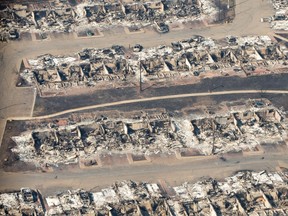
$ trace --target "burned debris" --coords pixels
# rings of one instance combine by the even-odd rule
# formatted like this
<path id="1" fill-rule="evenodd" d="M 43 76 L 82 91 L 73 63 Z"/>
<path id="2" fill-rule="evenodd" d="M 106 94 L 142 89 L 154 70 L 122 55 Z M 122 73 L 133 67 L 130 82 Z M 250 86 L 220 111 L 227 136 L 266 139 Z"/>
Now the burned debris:
<path id="1" fill-rule="evenodd" d="M 160 25 L 156 24 L 156 26 L 160 26 L 161 32 L 167 31 L 167 23 L 176 22 L 184 22 L 196 20 L 201 20 L 207 17 L 211 20 L 215 19 L 218 10 L 212 1 L 204 0 L 188 0 L 182 1 L 178 0 L 168 1 L 161 1 L 157 0 L 148 2 L 144 1 L 131 2 L 129 1 L 105 1 L 101 2 L 93 1 L 83 1 L 77 5 L 72 5 L 67 1 L 55 0 L 32 4 L 10 4 L 0 7 L 0 19 L 1 35 L 6 35 L 12 29 L 17 29 L 22 32 L 52 32 L 50 31 L 65 32 L 78 31 L 84 26 L 100 28 L 117 25 L 124 26 L 137 26 L 140 28 L 160 22 L 164 22 Z"/>
<path id="2" fill-rule="evenodd" d="M 194 76 L 207 77 L 233 75 L 245 76 L 268 73 L 277 68 L 285 67 L 287 59 L 286 47 L 281 46 L 281 47 L 274 43 L 267 36 L 257 37 L 241 37 L 243 38 L 227 37 L 226 43 L 216 41 L 195 36 L 194 38 L 173 43 L 171 47 L 166 47 L 152 48 L 148 50 L 144 50 L 141 54 L 141 64 L 144 76 L 149 80 L 149 75 L 154 75 L 155 79 L 164 78 L 172 76 Z M 277 61 L 276 67 L 271 67 L 273 61 Z M 281 53 L 278 59 L 278 49 Z"/>
<path id="3" fill-rule="evenodd" d="M 274 173 L 270 173 L 265 171 L 257 172 L 252 172 L 246 171 L 227 178 L 223 181 L 219 181 L 211 178 L 206 180 L 193 183 L 188 182 L 181 185 L 172 187 L 173 195 L 167 194 L 161 183 L 151 183 L 127 181 L 118 182 L 111 186 L 98 191 L 86 191 L 81 189 L 65 191 L 48 197 L 43 196 L 43 201 L 40 206 L 30 203 L 24 205 L 29 205 L 31 210 L 29 213 L 23 212 L 23 192 L 5 193 L 0 194 L 0 211 L 5 215 L 17 215 L 21 214 L 30 215 L 58 215 L 160 215 L 233 215 L 287 215 L 288 174 L 284 172 Z M 31 191 L 35 192 L 27 187 L 26 191 Z"/>
<path id="4" fill-rule="evenodd" d="M 125 86 L 134 86 L 139 84 L 140 80 L 146 82 L 156 82 L 160 83 L 170 78 L 181 79 L 188 77 L 193 83 L 202 78 L 220 76 L 243 76 L 258 75 L 272 73 L 285 72 L 288 64 L 288 52 L 286 47 L 280 44 L 273 42 L 268 36 L 246 37 L 228 37 L 223 41 L 217 41 L 199 36 L 195 36 L 190 39 L 172 43 L 171 46 L 162 46 L 144 49 L 141 45 L 138 44 L 131 48 L 134 52 L 132 54 L 123 47 L 115 45 L 110 48 L 100 49 L 86 49 L 74 55 L 64 56 L 56 56 L 48 55 L 40 56 L 36 59 L 27 60 L 23 59 L 23 66 L 20 72 L 20 76 L 26 83 L 37 86 L 41 94 L 62 92 L 68 88 L 82 88 L 86 87 L 103 88 L 107 88 L 112 82 L 114 87 Z"/>
<path id="5" fill-rule="evenodd" d="M 155 22 L 156 28 L 159 33 L 168 33 L 169 31 L 169 26 L 162 22 Z"/>
<path id="6" fill-rule="evenodd" d="M 262 100 L 263 107 L 256 106 L 257 101 L 253 100 L 248 102 L 240 102 L 241 105 L 233 106 L 230 104 L 222 104 L 221 110 L 212 115 L 209 107 L 203 108 L 208 113 L 196 114 L 198 110 L 191 110 L 191 117 L 174 117 L 165 113 L 158 113 L 151 115 L 147 113 L 141 113 L 136 119 L 132 116 L 128 116 L 123 119 L 122 114 L 117 117 L 92 116 L 81 121 L 77 118 L 68 120 L 66 119 L 61 120 L 61 125 L 55 121 L 50 121 L 35 125 L 29 130 L 23 132 L 10 138 L 17 144 L 11 150 L 18 155 L 21 161 L 34 164 L 39 167 L 44 167 L 48 164 L 52 165 L 77 163 L 88 158 L 91 164 L 96 163 L 95 156 L 108 153 L 123 154 L 149 154 L 181 152 L 187 150 L 198 152 L 199 155 L 220 155 L 228 152 L 251 151 L 259 151 L 262 145 L 268 143 L 275 146 L 281 145 L 285 145 L 287 137 L 287 121 L 284 113 L 271 105 L 269 101 Z"/>
<path id="7" fill-rule="evenodd" d="M 69 88 L 99 86 L 107 84 L 107 82 L 114 82 L 125 81 L 130 82 L 133 75 L 132 65 L 124 58 L 124 54 L 123 47 L 119 46 L 113 46 L 112 48 L 106 49 L 87 49 L 80 52 L 76 55 L 70 56 L 61 56 L 57 57 L 50 55 L 41 56 L 35 60 L 26 61 L 26 65 L 30 64 L 30 68 L 25 68 L 21 74 L 21 77 L 29 83 L 36 83 L 40 91 L 44 93 L 48 91 L 57 91 Z"/>
<path id="8" fill-rule="evenodd" d="M 272 0 L 273 8 L 274 6 L 275 13 L 274 15 L 270 17 L 266 17 L 261 19 L 262 22 L 269 22 L 272 29 L 277 30 L 283 30 L 287 31 L 288 29 L 288 2 L 284 0 Z"/>
<path id="9" fill-rule="evenodd" d="M 9 193 L 4 193 L 0 194 L 0 215 L 31 215 L 44 216 L 45 214 L 45 206 L 43 209 L 43 202 L 42 197 L 39 191 L 28 188 L 21 188 L 21 190 L 17 192 Z"/>
<path id="10" fill-rule="evenodd" d="M 133 51 L 135 52 L 139 52 L 142 51 L 143 47 L 143 46 L 139 44 L 135 44 L 133 47 Z"/>
<path id="11" fill-rule="evenodd" d="M 268 173 L 264 171 L 259 173 L 253 172 L 239 172 L 234 176 L 226 178 L 224 182 L 216 181 L 213 178 L 205 182 L 198 182 L 195 184 L 191 184 L 187 183 L 177 187 L 173 187 L 177 195 L 181 197 L 182 200 L 185 200 L 184 205 L 184 209 L 188 210 L 188 215 L 192 214 L 215 215 L 228 215 L 232 214 L 243 215 L 251 215 L 255 214 L 259 215 L 282 214 L 286 215 L 287 208 L 276 210 L 272 210 L 277 205 L 273 205 L 274 199 L 281 205 L 282 201 L 278 202 L 280 200 L 271 194 L 275 194 L 275 189 L 281 191 L 283 190 L 283 186 L 287 189 L 287 177 L 281 178 L 278 173 Z"/>

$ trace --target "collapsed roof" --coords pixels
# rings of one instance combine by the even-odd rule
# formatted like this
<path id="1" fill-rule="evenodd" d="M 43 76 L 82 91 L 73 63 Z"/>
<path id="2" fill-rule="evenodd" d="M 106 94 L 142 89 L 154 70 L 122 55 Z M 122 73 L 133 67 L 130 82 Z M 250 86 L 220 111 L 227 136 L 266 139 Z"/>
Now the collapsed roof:
<path id="1" fill-rule="evenodd" d="M 284 113 L 265 100 L 250 100 L 234 106 L 230 104 L 221 104 L 218 109 L 210 107 L 202 107 L 189 111 L 190 114 L 182 117 L 174 117 L 165 113 L 161 113 L 150 115 L 145 113 L 138 116 L 133 116 L 123 117 L 122 113 L 118 118 L 112 117 L 97 116 L 79 120 L 80 115 L 74 120 L 69 119 L 64 119 L 59 122 L 51 121 L 40 123 L 32 123 L 31 129 L 24 131 L 19 134 L 12 137 L 16 145 L 11 150 L 18 155 L 21 161 L 34 164 L 41 167 L 50 164 L 62 164 L 77 163 L 82 159 L 95 157 L 100 154 L 105 153 L 128 153 L 149 154 L 161 152 L 164 153 L 171 153 L 176 151 L 189 150 L 196 152 L 200 155 L 210 155 L 221 154 L 229 152 L 250 151 L 258 151 L 262 144 L 276 145 L 286 145 L 287 133 L 287 120 Z M 198 112 L 202 110 L 205 112 Z"/>
<path id="2" fill-rule="evenodd" d="M 265 36 L 245 37 L 236 38 L 231 36 L 227 37 L 225 41 L 218 41 L 198 36 L 192 37 L 194 38 L 173 43 L 169 46 L 162 46 L 144 49 L 140 52 L 136 52 L 131 55 L 124 47 L 118 46 L 112 46 L 112 48 L 98 49 L 86 49 L 74 55 L 60 56 L 46 55 L 40 56 L 36 59 L 24 60 L 25 63 L 20 72 L 20 76 L 25 84 L 32 85 L 37 85 L 42 95 L 46 92 L 56 92 L 63 91 L 68 88 L 86 87 L 107 88 L 112 82 L 115 86 L 133 86 L 137 83 L 150 81 L 159 83 L 171 79 L 182 79 L 186 77 L 190 77 L 191 82 L 206 77 L 224 76 L 228 75 L 235 76 L 246 76 L 270 73 L 282 73 L 287 71 L 288 59 L 288 51 L 286 47 L 272 41 L 269 37 Z"/>
<path id="3" fill-rule="evenodd" d="M 68 32 L 78 30 L 84 27 L 95 27 L 99 28 L 118 25 L 127 26 L 135 25 L 140 27 L 153 24 L 155 21 L 174 22 L 180 22 L 198 20 L 204 19 L 206 17 L 213 19 L 218 10 L 212 1 L 204 0 L 188 0 L 182 1 L 178 0 L 168 1 L 131 2 L 119 1 L 104 1 L 100 3 L 91 1 L 82 3 L 75 6 L 71 6 L 66 2 L 60 0 L 53 2 L 47 1 L 40 4 L 9 4 L 5 7 L 1 7 L 0 14 L 1 19 L 0 22 L 1 32 L 9 31 L 16 28 L 22 31 L 26 31 L 43 32 L 48 31 Z"/>
<path id="4" fill-rule="evenodd" d="M 272 3 L 275 10 L 275 14 L 273 15 L 269 21 L 271 22 L 271 27 L 276 30 L 283 30 L 287 31 L 288 29 L 288 2 L 284 0 L 272 0 Z"/>
<path id="5" fill-rule="evenodd" d="M 77 215 L 164 215 L 177 215 L 175 216 L 199 215 L 287 215 L 288 176 L 288 172 L 270 173 L 265 171 L 257 172 L 243 171 L 225 179 L 224 181 L 219 181 L 211 178 L 194 183 L 185 183 L 179 186 L 170 187 L 168 194 L 163 184 L 127 181 L 118 182 L 111 186 L 97 191 L 86 191 L 81 189 L 65 191 L 51 196 L 46 197 L 42 195 L 43 199 L 42 206 L 38 207 L 33 200 L 28 204 L 33 214 L 40 215 L 58 215 L 62 214 Z M 4 193 L 0 194 L 0 213 L 8 215 L 16 215 L 26 213 L 23 206 L 25 202 L 21 198 L 24 194 L 20 192 L 13 193 Z M 35 191 L 27 188 L 26 187 L 25 191 Z"/>

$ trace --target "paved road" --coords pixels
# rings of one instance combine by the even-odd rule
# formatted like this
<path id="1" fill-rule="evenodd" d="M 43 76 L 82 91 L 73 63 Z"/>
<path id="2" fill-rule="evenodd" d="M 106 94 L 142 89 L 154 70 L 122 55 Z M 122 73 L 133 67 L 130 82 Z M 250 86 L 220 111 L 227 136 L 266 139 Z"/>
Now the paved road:
<path id="1" fill-rule="evenodd" d="M 55 193 L 56 191 L 74 188 L 81 188 L 88 189 L 100 187 L 101 188 L 112 184 L 116 181 L 127 180 L 155 182 L 160 179 L 167 181 L 170 185 L 177 185 L 182 183 L 185 181 L 193 181 L 197 180 L 205 175 L 208 175 L 214 178 L 223 178 L 232 174 L 237 170 L 248 170 L 252 169 L 258 171 L 266 169 L 267 170 L 275 170 L 276 167 L 282 164 L 288 164 L 287 152 L 283 152 L 283 154 L 267 154 L 252 156 L 246 156 L 238 155 L 226 156 L 227 161 L 225 162 L 215 157 L 208 159 L 192 159 L 172 160 L 171 163 L 168 161 L 138 165 L 105 167 L 101 168 L 64 170 L 58 172 L 46 173 L 10 173 L 0 172 L 0 191 L 15 189 L 25 186 L 26 187 L 39 188 L 43 192 L 47 194 Z M 56 175 L 58 179 L 54 179 Z"/>
<path id="2" fill-rule="evenodd" d="M 142 102 L 148 102 L 160 100 L 176 99 L 180 98 L 195 97 L 208 96 L 221 95 L 242 94 L 253 94 L 258 93 L 265 94 L 263 93 L 274 94 L 288 94 L 288 90 L 239 90 L 235 91 L 230 91 L 210 92 L 196 93 L 182 94 L 170 95 L 154 97 L 147 98 L 143 98 L 128 100 L 106 103 L 75 108 L 47 115 L 42 116 L 30 117 L 32 116 L 16 117 L 8 118 L 8 120 L 33 120 L 49 118 L 55 117 L 70 113 L 88 110 L 99 108 L 114 106 L 128 104 L 132 104 Z"/>

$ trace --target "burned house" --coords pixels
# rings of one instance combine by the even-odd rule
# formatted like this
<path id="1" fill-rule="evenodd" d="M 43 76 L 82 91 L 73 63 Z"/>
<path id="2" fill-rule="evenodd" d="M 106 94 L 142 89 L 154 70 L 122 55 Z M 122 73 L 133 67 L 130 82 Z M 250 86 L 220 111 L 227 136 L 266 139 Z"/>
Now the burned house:
<path id="1" fill-rule="evenodd" d="M 144 75 L 150 74 L 153 75 L 161 73 L 173 73 L 179 76 L 188 75 L 204 77 L 208 76 L 221 76 L 225 74 L 237 75 L 243 73 L 247 76 L 251 75 L 255 75 L 263 73 L 268 73 L 274 69 L 279 68 L 286 68 L 287 57 L 286 48 L 277 44 L 274 44 L 268 37 L 262 36 L 264 37 L 252 37 L 234 38 L 236 42 L 230 42 L 232 38 L 228 38 L 226 46 L 221 45 L 216 41 L 208 39 L 204 39 L 193 38 L 172 44 L 172 49 L 161 47 L 157 48 L 158 54 L 152 54 L 155 52 L 155 48 L 148 49 L 138 54 L 142 60 L 140 66 Z"/>
<path id="2" fill-rule="evenodd" d="M 89 4 L 86 3 L 77 5 L 77 9 L 83 18 L 85 17 L 88 21 L 88 23 L 95 23 L 101 26 L 105 26 L 105 24 L 119 25 L 120 24 L 126 26 L 134 25 L 141 26 L 147 24 L 152 24 L 159 21 L 164 22 L 175 21 L 180 18 L 185 18 L 187 22 L 187 20 L 191 20 L 200 19 L 201 16 L 213 16 L 207 11 L 214 11 L 214 16 L 216 12 L 216 6 L 211 3 L 204 0 L 198 1 L 193 0 L 179 1 L 159 1 L 157 0 L 148 2 L 142 1 L 132 3 L 128 1 L 118 2 L 120 1 L 98 3 L 92 2 Z"/>
<path id="3" fill-rule="evenodd" d="M 79 214 L 83 215 L 96 214 L 113 215 L 117 213 L 123 214 L 125 211 L 127 215 L 142 215 L 141 212 L 143 211 L 152 212 L 152 207 L 150 206 L 147 211 L 145 207 L 148 204 L 150 199 L 160 198 L 162 195 L 159 186 L 156 184 L 142 183 L 138 183 L 130 181 L 126 181 L 122 182 L 116 183 L 111 187 L 102 189 L 101 191 L 94 191 L 76 190 L 64 192 L 59 194 L 55 196 L 50 196 L 46 198 L 47 206 L 47 215 L 66 214 Z M 107 205 L 112 207 L 108 208 L 105 208 Z M 157 206 L 157 203 L 153 204 Z"/>
<path id="4" fill-rule="evenodd" d="M 49 31 L 49 27 L 59 31 L 65 31 L 63 32 L 71 31 L 71 26 L 77 22 L 75 19 L 76 19 L 77 15 L 73 8 L 68 6 L 69 5 L 62 5 L 60 6 L 51 6 L 50 10 L 45 9 L 45 8 L 41 10 L 33 10 L 32 14 L 33 16 L 33 20 L 35 24 L 36 29 L 40 29 L 43 31 Z"/>
<path id="5" fill-rule="evenodd" d="M 287 137 L 287 121 L 284 113 L 273 106 L 267 101 L 261 102 L 262 106 L 256 105 L 261 103 L 251 99 L 251 101 L 241 102 L 236 106 L 224 103 L 220 109 L 212 115 L 209 107 L 204 108 L 205 112 L 202 114 L 196 114 L 198 110 L 193 110 L 189 111 L 191 117 L 171 117 L 165 113 L 160 114 L 156 117 L 152 115 L 143 115 L 137 118 L 131 116 L 121 120 L 122 113 L 119 118 L 98 116 L 92 117 L 82 120 L 76 118 L 69 122 L 64 119 L 65 124 L 59 125 L 54 122 L 49 122 L 43 123 L 35 129 L 27 130 L 10 138 L 17 144 L 12 150 L 15 154 L 19 155 L 20 160 L 27 163 L 31 163 L 41 167 L 51 165 L 77 163 L 81 160 L 94 158 L 98 155 L 108 153 L 146 154 L 147 155 L 160 152 L 165 153 L 181 152 L 189 149 L 196 152 L 200 155 L 215 155 L 229 152 L 250 151 L 259 151 L 263 145 L 276 146 L 286 145 Z M 93 159 L 91 163 L 99 163 Z"/>
<path id="6" fill-rule="evenodd" d="M 1 27 L 1 33 L 4 34 L 8 32 L 12 29 L 16 29 L 20 32 L 35 32 L 56 31 L 60 31 L 62 32 L 67 31 L 71 31 L 72 25 L 77 22 L 75 21 L 76 15 L 72 7 L 62 1 L 58 0 L 54 2 L 48 1 L 40 3 L 28 4 L 29 3 L 17 4 L 12 4 L 2 5 L 0 13 L 2 14 L 0 23 Z"/>
<path id="7" fill-rule="evenodd" d="M 217 14 L 216 5 L 210 1 L 206 0 L 189 0 L 181 1 L 177 0 L 169 1 L 163 1 L 155 0 L 147 2 L 145 1 L 134 2 L 126 1 L 105 1 L 101 2 L 91 1 L 85 1 L 75 5 L 72 5 L 67 1 L 54 0 L 29 4 L 28 3 L 18 4 L 8 4 L 1 7 L 0 13 L 2 18 L 0 22 L 1 30 L 1 35 L 5 35 L 12 29 L 16 29 L 20 32 L 35 32 L 39 33 L 48 32 L 68 32 L 77 31 L 84 26 L 102 28 L 118 25 L 119 26 L 137 26 L 140 28 L 146 25 L 150 25 L 160 21 L 166 26 L 164 23 L 173 22 L 178 22 L 198 20 L 207 17 L 213 18 Z"/>
<path id="8" fill-rule="evenodd" d="M 203 18 L 200 16 L 213 16 L 207 12 L 209 11 L 207 10 L 214 11 L 214 16 L 216 12 L 216 6 L 203 0 L 199 1 L 190 0 L 184 1 L 160 1 L 156 1 L 144 2 L 119 2 L 118 1 L 112 2 L 105 2 L 101 4 L 97 3 L 81 4 L 77 6 L 83 17 L 87 18 L 88 23 L 95 23 L 101 26 L 105 26 L 105 22 L 114 25 L 118 25 L 120 24 L 126 26 L 135 25 L 140 27 L 145 25 L 150 24 L 156 23 L 161 21 L 165 26 L 164 22 L 175 21 L 178 19 L 185 18 L 187 22 L 187 20 L 193 20 Z M 183 20 L 179 20 L 182 22 Z"/>
<path id="9" fill-rule="evenodd" d="M 58 56 L 44 55 L 35 60 L 28 61 L 24 60 L 30 69 L 24 69 L 20 77 L 30 84 L 33 83 L 37 85 L 41 93 L 52 92 L 60 91 L 68 88 L 85 87 L 95 87 L 98 83 L 103 84 L 101 83 L 113 82 L 124 81 L 127 79 L 132 79 L 134 74 L 132 67 L 124 57 L 123 48 L 119 46 L 114 46 L 110 49 L 86 50 L 80 52 L 76 55 L 70 56 Z"/>
<path id="10" fill-rule="evenodd" d="M 1 20 L 0 18 L 1 35 L 5 35 L 4 34 L 14 30 L 15 29 L 22 29 L 28 31 L 31 26 L 34 26 L 33 17 L 32 13 L 29 10 L 28 6 L 24 5 L 14 4 L 16 5 L 10 6 L 6 5 L 1 7 L 0 14 Z"/>
<path id="11" fill-rule="evenodd" d="M 44 216 L 45 214 L 45 207 L 43 203 L 42 197 L 38 190 L 34 190 L 29 188 L 21 188 L 21 190 L 16 192 L 10 193 L 4 193 L 0 194 L 0 214 L 3 215 L 35 215 Z"/>
<path id="12" fill-rule="evenodd" d="M 272 16 L 268 18 L 263 18 L 262 21 L 266 21 L 270 22 L 270 26 L 275 30 L 288 30 L 288 23 L 287 25 L 288 17 L 288 2 L 283 0 L 272 0 L 272 4 L 275 11 L 275 14 Z"/>
<path id="13" fill-rule="evenodd" d="M 144 215 L 174 215 L 178 216 L 199 215 L 288 215 L 287 202 L 287 195 L 288 191 L 287 180 L 288 176 L 286 172 L 272 173 L 264 171 L 258 172 L 242 171 L 221 181 L 212 178 L 194 183 L 187 182 L 170 188 L 174 195 L 168 194 L 163 189 L 163 184 L 127 181 L 118 182 L 109 187 L 96 191 L 88 191 L 80 189 L 64 191 L 47 197 L 43 195 L 43 211 L 39 211 L 36 205 L 29 204 L 34 211 L 34 215 L 73 215 Z M 25 192 L 9 193 L 4 193 L 0 194 L 0 209 L 4 215 L 19 215 L 18 209 L 22 209 L 23 201 L 18 196 L 22 197 L 22 193 L 26 193 L 27 199 L 30 199 L 29 188 Z M 33 214 L 24 212 L 22 214 L 31 215 Z"/>
<path id="14" fill-rule="evenodd" d="M 178 139 L 174 123 L 167 119 L 160 120 L 142 121 L 137 122 L 133 121 L 129 122 L 118 121 L 107 119 L 95 122 L 92 119 L 87 122 L 79 122 L 75 125 L 69 125 L 58 127 L 57 126 L 52 129 L 46 128 L 41 129 L 30 134 L 24 133 L 23 136 L 13 138 L 19 145 L 18 151 L 25 154 L 27 153 L 25 149 L 31 149 L 28 157 L 24 156 L 24 161 L 28 162 L 34 157 L 40 158 L 39 165 L 44 166 L 48 164 L 65 164 L 77 162 L 79 158 L 86 158 L 101 152 L 121 152 L 119 151 L 127 152 L 132 151 L 141 152 L 157 150 L 164 142 L 168 149 L 181 144 Z M 24 147 L 25 145 L 29 145 L 29 147 Z M 172 139 L 173 143 L 169 143 Z"/>
<path id="15" fill-rule="evenodd" d="M 101 88 L 127 86 L 134 86 L 139 84 L 140 80 L 147 82 L 160 83 L 172 79 L 180 79 L 189 78 L 190 82 L 196 82 L 205 77 L 229 76 L 241 76 L 241 77 L 271 73 L 282 73 L 287 71 L 288 59 L 288 52 L 286 47 L 274 42 L 267 36 L 249 37 L 228 37 L 223 47 L 223 40 L 221 43 L 212 39 L 195 36 L 189 39 L 173 43 L 169 46 L 162 46 L 145 49 L 131 54 L 128 50 L 123 47 L 115 45 L 110 48 L 98 49 L 86 49 L 74 55 L 64 56 L 43 55 L 35 59 L 23 60 L 23 68 L 21 66 L 20 77 L 26 85 L 36 85 L 42 95 L 51 95 L 63 92 L 69 88 Z"/>
<path id="16" fill-rule="evenodd" d="M 282 178 L 278 173 L 268 173 L 264 171 L 259 173 L 253 172 L 239 172 L 234 176 L 226 178 L 226 180 L 222 182 L 213 180 L 213 179 L 203 182 L 199 182 L 192 184 L 187 183 L 180 186 L 174 187 L 175 193 L 183 199 L 182 203 L 189 216 L 190 214 L 217 215 L 228 215 L 232 214 L 241 215 L 253 215 L 286 214 L 287 208 L 279 209 L 275 206 L 283 205 L 281 201 L 275 204 L 273 200 L 277 200 L 280 198 L 276 194 L 274 185 L 277 185 L 277 190 L 281 191 L 283 186 L 287 189 L 287 184 L 285 174 Z M 263 192 L 262 188 L 270 188 L 264 192 Z"/>
<path id="17" fill-rule="evenodd" d="M 255 148 L 262 143 L 264 143 L 266 138 L 271 136 L 271 143 L 275 136 L 275 140 L 281 141 L 283 139 L 279 137 L 281 137 L 283 133 L 286 133 L 282 126 L 280 119 L 279 114 L 277 110 L 265 110 L 257 112 L 250 111 L 246 111 L 242 113 L 235 112 L 225 117 L 224 116 L 212 118 L 206 118 L 202 119 L 192 120 L 192 125 L 194 136 L 193 141 L 201 144 L 204 151 L 206 145 L 208 145 L 207 152 L 210 147 L 211 152 L 210 154 L 220 153 L 223 149 L 224 145 L 226 149 L 230 149 L 233 153 L 233 148 L 236 146 L 241 146 L 245 151 L 245 148 L 251 149 Z"/>

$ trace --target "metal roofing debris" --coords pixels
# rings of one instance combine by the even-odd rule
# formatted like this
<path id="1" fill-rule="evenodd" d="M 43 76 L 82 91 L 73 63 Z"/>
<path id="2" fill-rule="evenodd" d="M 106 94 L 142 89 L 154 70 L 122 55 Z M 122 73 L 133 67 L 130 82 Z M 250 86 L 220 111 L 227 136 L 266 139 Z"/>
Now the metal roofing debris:
<path id="1" fill-rule="evenodd" d="M 193 183 L 185 183 L 179 186 L 176 186 L 171 189 L 175 192 L 173 196 L 167 194 L 161 184 L 127 181 L 122 181 L 100 191 L 86 191 L 81 189 L 65 191 L 48 197 L 43 197 L 43 201 L 40 206 L 36 199 L 29 201 L 23 199 L 23 192 L 5 193 L 0 194 L 0 215 L 19 215 L 23 214 L 46 215 L 58 215 L 62 214 L 77 215 L 161 215 L 173 215 L 177 216 L 188 215 L 263 215 L 288 215 L 287 203 L 288 189 L 288 172 L 271 173 L 265 171 L 257 172 L 243 171 L 236 174 L 221 181 L 210 178 L 206 180 Z M 27 193 L 31 191 L 40 196 L 40 192 L 26 188 Z"/>

